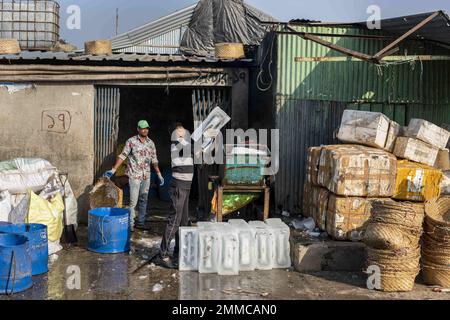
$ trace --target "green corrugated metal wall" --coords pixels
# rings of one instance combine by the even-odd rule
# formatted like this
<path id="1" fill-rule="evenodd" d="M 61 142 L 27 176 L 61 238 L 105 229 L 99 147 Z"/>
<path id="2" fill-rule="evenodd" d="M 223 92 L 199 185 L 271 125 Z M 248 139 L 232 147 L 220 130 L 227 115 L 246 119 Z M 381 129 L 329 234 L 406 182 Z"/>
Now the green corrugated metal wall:
<path id="1" fill-rule="evenodd" d="M 366 102 L 389 103 L 450 104 L 450 61 L 428 61 L 399 64 L 381 68 L 372 63 L 360 61 L 324 62 L 295 62 L 295 57 L 343 57 L 343 54 L 311 41 L 305 40 L 295 35 L 280 34 L 278 38 L 277 63 L 277 94 L 295 99 L 337 101 L 344 102 Z M 370 39 L 352 38 L 320 37 L 326 40 L 360 52 L 375 54 L 390 42 Z M 448 54 L 450 52 L 435 46 L 428 45 L 418 42 L 409 42 L 400 47 L 401 51 L 395 55 L 406 54 L 410 55 L 429 54 Z M 326 27 L 297 27 L 298 31 L 317 33 L 352 34 L 368 34 L 365 30 L 356 28 Z"/>
<path id="2" fill-rule="evenodd" d="M 277 51 L 277 69 L 275 95 L 276 125 L 280 132 L 280 170 L 276 179 L 276 207 L 295 213 L 301 213 L 301 207 L 307 149 L 312 146 L 337 142 L 334 139 L 344 108 L 382 112 L 402 125 L 407 125 L 411 118 L 423 118 L 439 125 L 450 124 L 450 61 L 430 61 L 407 63 L 380 68 L 371 63 L 360 61 L 326 62 L 295 62 L 295 57 L 342 57 L 342 54 L 310 41 L 305 40 L 295 35 L 278 35 Z M 360 52 L 374 54 L 389 43 L 385 41 L 354 38 L 321 37 L 326 40 Z M 398 54 L 417 55 L 450 55 L 450 51 L 440 47 L 420 42 L 407 42 Z M 365 30 L 354 28 L 301 26 L 298 30 L 312 33 L 367 34 Z"/>

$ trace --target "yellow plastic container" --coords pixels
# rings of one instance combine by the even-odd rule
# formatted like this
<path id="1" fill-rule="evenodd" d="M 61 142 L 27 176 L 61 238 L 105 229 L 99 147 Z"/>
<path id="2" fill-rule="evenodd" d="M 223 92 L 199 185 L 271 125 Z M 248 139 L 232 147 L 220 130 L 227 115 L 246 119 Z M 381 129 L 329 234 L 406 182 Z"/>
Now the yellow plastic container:
<path id="1" fill-rule="evenodd" d="M 405 160 L 400 160 L 397 165 L 396 189 L 394 199 L 401 200 L 423 202 L 427 201 L 440 196 L 441 189 L 440 186 L 443 176 L 442 171 L 426 165 L 412 162 Z"/>

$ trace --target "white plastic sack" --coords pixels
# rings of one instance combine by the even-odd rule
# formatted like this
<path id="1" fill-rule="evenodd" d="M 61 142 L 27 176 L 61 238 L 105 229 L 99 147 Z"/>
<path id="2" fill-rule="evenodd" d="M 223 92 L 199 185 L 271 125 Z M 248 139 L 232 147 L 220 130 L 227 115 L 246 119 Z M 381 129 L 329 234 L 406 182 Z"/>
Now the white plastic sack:
<path id="1" fill-rule="evenodd" d="M 57 241 L 48 241 L 48 252 L 49 256 L 50 256 L 62 250 L 64 248 L 60 245 L 60 241 L 59 240 Z"/>
<path id="2" fill-rule="evenodd" d="M 65 199 L 64 199 L 66 211 L 66 220 L 67 225 L 74 225 L 76 229 L 78 225 L 78 206 L 76 198 L 71 187 L 70 183 L 67 181 L 65 185 Z"/>
<path id="3" fill-rule="evenodd" d="M 11 204 L 11 200 L 10 193 L 7 191 L 2 191 L 4 192 L 0 192 L 0 222 L 8 222 L 9 216 L 10 213 L 12 208 Z"/>
<path id="4" fill-rule="evenodd" d="M 78 217 L 78 208 L 77 201 L 74 194 L 70 184 L 65 175 L 60 176 L 56 173 L 49 178 L 47 185 L 44 188 L 39 195 L 41 198 L 48 199 L 52 198 L 58 194 L 62 195 L 64 200 L 66 213 L 67 225 L 74 225 L 77 229 Z"/>
<path id="5" fill-rule="evenodd" d="M 0 191 L 8 190 L 12 194 L 18 194 L 25 193 L 29 190 L 35 192 L 39 192 L 44 188 L 52 174 L 56 173 L 56 168 L 51 165 L 48 161 L 40 159 L 17 158 L 13 160 L 0 162 Z"/>

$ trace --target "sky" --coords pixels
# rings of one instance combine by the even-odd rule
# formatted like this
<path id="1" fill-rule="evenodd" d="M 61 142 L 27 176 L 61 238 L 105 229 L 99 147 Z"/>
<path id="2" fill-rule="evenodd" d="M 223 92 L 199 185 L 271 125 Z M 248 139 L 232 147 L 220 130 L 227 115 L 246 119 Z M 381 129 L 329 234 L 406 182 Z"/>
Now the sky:
<path id="1" fill-rule="evenodd" d="M 67 41 L 81 47 L 85 41 L 97 39 L 108 39 L 115 35 L 115 24 L 116 8 L 119 8 L 119 33 L 123 33 L 163 16 L 196 3 L 196 0 L 60 0 L 61 12 L 61 37 Z M 428 12 L 439 10 L 450 12 L 450 0 L 445 0 L 247 0 L 246 2 L 256 7 L 281 21 L 288 21 L 295 18 L 300 18 L 332 22 L 346 22 L 365 21 L 369 15 L 366 12 L 369 5 L 376 5 L 380 6 L 382 18 L 387 18 L 417 13 Z M 69 16 L 67 9 L 72 5 L 78 5 L 81 11 L 80 20 L 80 29 L 70 30 L 65 26 Z"/>

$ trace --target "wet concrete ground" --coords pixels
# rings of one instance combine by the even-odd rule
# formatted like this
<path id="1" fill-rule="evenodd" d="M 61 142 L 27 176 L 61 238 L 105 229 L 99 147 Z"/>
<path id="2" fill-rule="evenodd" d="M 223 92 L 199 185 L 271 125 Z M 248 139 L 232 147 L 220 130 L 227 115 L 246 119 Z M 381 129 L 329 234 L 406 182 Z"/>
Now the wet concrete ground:
<path id="1" fill-rule="evenodd" d="M 87 239 L 85 226 L 79 229 L 79 246 L 65 249 L 50 259 L 50 273 L 34 278 L 34 287 L 26 292 L 6 297 L 0 295 L 0 300 L 46 299 L 51 300 L 89 300 L 93 299 L 110 300 L 157 300 L 161 299 L 200 300 L 212 299 L 223 300 L 247 300 L 284 299 L 288 300 L 305 299 L 319 300 L 330 299 L 450 299 L 450 293 L 434 293 L 431 288 L 418 284 L 412 293 L 385 293 L 370 291 L 365 288 L 366 279 L 365 274 L 328 272 L 301 274 L 292 270 L 282 270 L 243 272 L 238 276 L 224 276 L 200 274 L 196 272 L 180 272 L 161 268 L 154 265 L 147 265 L 135 272 L 150 257 L 157 252 L 164 224 L 164 216 L 153 215 L 149 221 L 150 231 L 138 231 L 134 233 L 132 241 L 133 247 L 131 254 L 103 255 L 92 253 L 86 250 Z M 72 273 L 78 266 L 80 273 L 80 289 L 69 286 L 77 283 L 73 281 Z M 162 290 L 154 292 L 155 288 L 160 286 Z"/>

